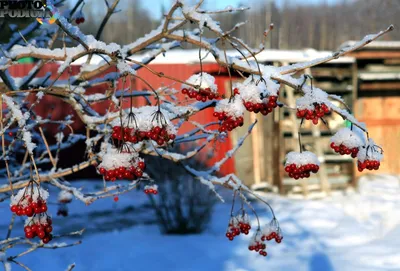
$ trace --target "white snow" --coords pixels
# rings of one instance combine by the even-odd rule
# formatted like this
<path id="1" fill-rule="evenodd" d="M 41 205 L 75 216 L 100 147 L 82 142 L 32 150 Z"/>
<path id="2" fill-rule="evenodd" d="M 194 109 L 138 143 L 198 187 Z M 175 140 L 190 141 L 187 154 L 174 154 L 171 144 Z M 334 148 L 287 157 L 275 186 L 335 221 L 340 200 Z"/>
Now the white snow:
<path id="1" fill-rule="evenodd" d="M 139 108 L 134 108 L 132 109 L 135 116 L 135 121 L 127 118 L 127 113 L 130 110 L 124 112 L 122 118 L 122 122 L 124 127 L 137 128 L 138 130 L 146 132 L 157 126 L 165 126 L 166 130 L 167 130 L 168 134 L 176 134 L 176 129 L 172 122 L 170 121 L 170 117 L 171 113 L 163 109 L 160 109 L 163 117 L 162 118 L 160 113 L 158 118 L 155 113 L 159 108 L 156 106 L 143 106 Z M 121 121 L 120 116 L 112 121 L 111 126 L 121 126 Z"/>
<path id="2" fill-rule="evenodd" d="M 33 202 L 37 202 L 39 199 L 43 200 L 47 200 L 49 196 L 49 195 L 48 191 L 44 190 L 43 188 L 39 187 L 36 185 L 32 186 L 34 187 L 28 186 L 19 190 L 15 195 L 11 196 L 11 202 L 10 206 L 13 205 L 20 205 L 24 207 L 28 206 L 28 200 L 27 195 L 28 197 L 32 198 Z"/>
<path id="3" fill-rule="evenodd" d="M 241 99 L 237 97 L 235 97 L 230 101 L 229 102 L 229 98 L 224 99 L 219 101 L 218 102 L 214 110 L 216 112 L 225 112 L 227 116 L 229 116 L 235 119 L 239 117 L 243 117 L 244 115 L 245 108 Z"/>
<path id="4" fill-rule="evenodd" d="M 186 82 L 196 86 L 200 86 L 200 89 L 205 89 L 210 88 L 211 92 L 216 93 L 217 91 L 217 86 L 215 83 L 215 78 L 209 74 L 204 72 L 202 73 L 194 74 L 187 79 Z M 184 88 L 189 89 L 189 88 L 193 89 L 194 88 L 188 85 L 182 84 L 182 89 Z M 193 90 L 197 91 L 199 90 L 195 89 Z"/>
<path id="5" fill-rule="evenodd" d="M 68 191 L 64 190 L 61 190 L 58 195 L 58 202 L 65 202 L 63 203 L 71 202 L 73 198 L 73 194 Z"/>
<path id="6" fill-rule="evenodd" d="M 346 146 L 348 148 L 356 148 L 360 147 L 364 144 L 364 140 L 356 133 L 351 130 L 351 129 L 346 127 L 341 129 L 336 132 L 334 136 L 331 137 L 331 142 L 335 143 L 336 146 L 340 146 L 342 144 Z"/>
<path id="7" fill-rule="evenodd" d="M 139 160 L 142 161 L 138 156 L 138 152 L 134 151 L 130 152 L 121 152 L 117 149 L 114 147 L 108 147 L 105 153 L 99 155 L 103 161 L 99 164 L 98 168 L 103 168 L 107 170 L 112 170 L 116 169 L 120 167 L 128 168 L 132 166 L 135 166 Z M 133 146 L 132 144 L 132 148 L 133 150 Z"/>
<path id="8" fill-rule="evenodd" d="M 121 74 L 126 73 L 133 75 L 137 74 L 136 73 L 136 71 L 127 63 L 123 61 L 118 61 L 117 66 L 117 67 Z"/>
<path id="9" fill-rule="evenodd" d="M 309 151 L 304 151 L 302 152 L 289 152 L 286 156 L 286 165 L 295 164 L 300 166 L 304 165 L 311 164 L 319 165 L 320 163 L 317 156 L 313 153 Z"/>
<path id="10" fill-rule="evenodd" d="M 314 110 L 315 108 L 314 103 L 321 104 L 326 104 L 329 108 L 331 103 L 328 99 L 328 94 L 322 90 L 314 87 L 312 90 L 310 88 L 304 87 L 303 86 L 303 90 L 307 91 L 304 96 L 301 97 L 296 100 L 296 107 L 301 110 L 306 109 L 310 110 Z"/>
<path id="11" fill-rule="evenodd" d="M 330 198 L 319 200 L 309 200 L 290 198 L 258 192 L 258 195 L 269 202 L 274 209 L 284 236 L 281 244 L 267 241 L 268 256 L 264 258 L 248 250 L 248 246 L 257 224 L 255 217 L 249 212 L 252 228 L 248 236 L 240 235 L 230 242 L 225 236 L 231 206 L 231 202 L 217 204 L 213 212 L 209 228 L 203 233 L 190 235 L 165 235 L 160 233 L 157 226 L 147 221 L 155 221 L 154 212 L 144 207 L 148 202 L 147 197 L 142 191 L 126 193 L 120 196 L 117 204 L 111 199 L 100 200 L 87 207 L 78 201 L 73 201 L 69 206 L 70 217 L 63 218 L 57 217 L 53 218 L 54 233 L 86 228 L 82 244 L 70 248 L 51 250 L 45 249 L 22 256 L 21 261 L 33 270 L 41 270 L 45 258 L 48 270 L 62 270 L 74 261 L 80 269 L 89 271 L 124 270 L 128 267 L 142 270 L 241 271 L 247 270 L 258 271 L 273 270 L 296 271 L 387 271 L 400 270 L 400 254 L 398 247 L 400 240 L 400 178 L 395 176 L 377 175 L 373 177 L 364 177 L 360 179 L 358 192 L 349 189 L 345 194 L 334 192 Z M 268 207 L 252 200 L 262 225 L 269 223 L 271 218 Z M 78 181 L 76 185 L 90 190 L 97 182 L 92 181 Z M 0 223 L 1 234 L 7 234 L 9 219 L 2 219 Z M 18 237 L 24 233 L 17 219 L 13 234 Z M 11 217 L 8 208 L 0 208 L 0 216 Z M 58 207 L 50 205 L 50 213 L 55 213 Z M 128 215 L 126 212 L 131 206 L 138 207 Z M 227 199 L 233 194 L 228 192 L 223 195 Z M 67 243 L 76 241 L 76 239 L 66 238 Z M 120 219 L 123 223 L 109 223 Z M 97 255 L 108 255 L 101 258 Z"/>
<path id="12" fill-rule="evenodd" d="M 383 158 L 383 153 L 381 153 L 381 149 L 377 147 L 376 146 L 375 142 L 370 138 L 367 145 L 360 148 L 358 154 L 357 153 L 357 158 L 360 162 L 364 162 L 366 160 L 381 161 Z"/>

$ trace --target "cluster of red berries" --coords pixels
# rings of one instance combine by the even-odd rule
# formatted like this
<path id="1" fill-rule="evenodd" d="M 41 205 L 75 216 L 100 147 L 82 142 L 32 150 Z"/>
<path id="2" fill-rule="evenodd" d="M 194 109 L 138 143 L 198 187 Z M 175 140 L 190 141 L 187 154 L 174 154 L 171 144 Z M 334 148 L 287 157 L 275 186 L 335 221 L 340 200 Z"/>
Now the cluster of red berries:
<path id="1" fill-rule="evenodd" d="M 316 103 L 315 105 L 314 103 L 314 110 L 304 109 L 300 110 L 298 109 L 296 114 L 298 118 L 304 118 L 307 120 L 312 120 L 313 124 L 318 124 L 318 120 L 330 112 L 330 108 L 325 104 L 324 103 L 320 104 Z"/>
<path id="2" fill-rule="evenodd" d="M 269 96 L 267 102 L 259 103 L 254 103 L 247 101 L 243 101 L 243 104 L 248 111 L 251 112 L 257 113 L 261 112 L 261 114 L 266 115 L 272 112 L 274 108 L 278 107 L 277 102 L 278 96 Z M 236 87 L 234 90 L 234 94 L 239 96 L 240 92 L 239 91 Z M 279 95 L 279 91 L 277 94 Z"/>
<path id="3" fill-rule="evenodd" d="M 248 248 L 250 251 L 254 251 L 259 253 L 261 255 L 265 257 L 267 256 L 267 252 L 265 251 L 266 247 L 266 244 L 262 242 L 256 241 L 255 242 L 251 244 Z"/>
<path id="4" fill-rule="evenodd" d="M 251 226 L 247 219 L 242 219 L 245 217 L 241 216 L 237 216 L 239 217 L 232 217 L 229 224 L 226 234 L 226 237 L 231 241 L 237 236 L 241 233 L 248 235 L 251 228 Z"/>
<path id="5" fill-rule="evenodd" d="M 212 92 L 210 88 L 196 90 L 192 88 L 186 89 L 188 88 L 184 88 L 181 90 L 182 94 L 186 95 L 190 98 L 194 98 L 198 101 L 206 102 L 208 100 L 206 99 L 212 100 L 218 97 L 218 95 Z"/>
<path id="6" fill-rule="evenodd" d="M 174 140 L 177 136 L 174 134 L 168 134 L 167 129 L 159 126 L 154 127 L 149 131 L 145 132 L 145 131 L 134 130 L 133 128 L 117 126 L 114 126 L 113 129 L 112 138 L 122 141 L 126 142 L 130 142 L 135 144 L 142 141 L 150 139 L 156 141 L 159 146 L 163 145 L 170 140 Z"/>
<path id="7" fill-rule="evenodd" d="M 358 161 L 358 171 L 361 172 L 365 169 L 372 170 L 378 170 L 380 166 L 380 161 L 372 160 L 366 160 L 363 162 Z"/>
<path id="8" fill-rule="evenodd" d="M 276 109 L 277 105 L 277 96 L 269 96 L 268 101 L 269 102 L 264 103 L 260 103 L 244 102 L 244 105 L 246 109 L 250 112 L 259 113 L 260 111 L 262 115 L 266 115 L 272 112 L 275 107 Z"/>
<path id="9" fill-rule="evenodd" d="M 157 195 L 158 193 L 157 186 L 150 186 L 146 185 L 144 189 L 144 193 L 147 194 L 152 194 Z"/>
<path id="10" fill-rule="evenodd" d="M 43 223 L 38 222 L 36 223 L 32 223 L 32 225 L 28 225 L 24 227 L 25 237 L 29 239 L 31 239 L 37 236 L 44 242 L 42 243 L 47 243 L 52 240 L 52 236 L 51 232 L 53 231 L 52 225 L 52 221 L 50 217 L 47 217 L 46 223 L 41 224 Z"/>
<path id="11" fill-rule="evenodd" d="M 145 169 L 145 164 L 143 161 L 139 161 L 136 166 L 130 166 L 129 168 L 125 167 L 121 167 L 114 169 L 108 169 L 108 170 L 102 167 L 99 170 L 100 174 L 103 175 L 105 180 L 114 182 L 114 181 L 123 179 L 134 180 L 134 179 L 142 177 L 144 169 Z"/>
<path id="12" fill-rule="evenodd" d="M 224 112 L 215 112 L 214 111 L 213 116 L 218 118 L 221 122 L 222 121 L 221 125 L 218 130 L 221 132 L 231 131 L 237 127 L 242 126 L 243 126 L 244 122 L 243 117 L 234 118 L 234 117 L 229 116 Z"/>
<path id="13" fill-rule="evenodd" d="M 282 236 L 277 232 L 273 231 L 268 234 L 264 234 L 261 238 L 262 241 L 269 241 L 273 239 L 275 239 L 276 243 L 281 243 L 281 242 L 283 238 L 283 236 Z"/>
<path id="14" fill-rule="evenodd" d="M 79 17 L 81 18 L 76 18 L 75 21 L 76 24 L 80 24 L 85 22 L 85 18 L 83 17 Z"/>
<path id="15" fill-rule="evenodd" d="M 31 217 L 35 214 L 39 214 L 44 213 L 48 210 L 47 206 L 46 201 L 42 200 L 43 199 L 38 199 L 38 201 L 33 201 L 31 197 L 27 196 L 24 197 L 30 197 L 26 199 L 28 200 L 28 205 L 24 206 L 18 203 L 17 205 L 13 205 L 10 207 L 11 211 L 12 212 L 16 214 L 17 216 L 21 216 L 25 215 L 29 217 Z"/>
<path id="16" fill-rule="evenodd" d="M 352 148 L 349 148 L 343 144 L 340 144 L 338 147 L 333 141 L 330 145 L 330 146 L 336 153 L 340 153 L 342 155 L 347 155 L 351 154 L 352 159 L 353 158 L 356 158 L 359 150 L 360 149 L 356 147 Z"/>
<path id="17" fill-rule="evenodd" d="M 296 179 L 296 180 L 300 178 L 306 178 L 310 177 L 310 173 L 317 173 L 319 169 L 319 166 L 315 164 L 308 164 L 297 167 L 299 166 L 295 164 L 290 164 L 285 166 L 285 171 L 288 173 L 289 177 Z"/>

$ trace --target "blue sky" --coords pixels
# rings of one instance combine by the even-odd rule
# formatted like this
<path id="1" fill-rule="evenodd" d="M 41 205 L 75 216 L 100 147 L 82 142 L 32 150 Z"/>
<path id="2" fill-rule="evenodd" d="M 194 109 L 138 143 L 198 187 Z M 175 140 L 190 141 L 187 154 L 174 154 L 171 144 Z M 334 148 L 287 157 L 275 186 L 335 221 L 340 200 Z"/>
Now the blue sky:
<path id="1" fill-rule="evenodd" d="M 239 5 L 239 3 L 245 3 L 244 5 L 252 8 L 256 5 L 251 3 L 256 3 L 262 1 L 269 1 L 267 0 L 205 0 L 203 6 L 204 7 L 210 9 L 220 9 L 224 8 L 229 5 L 235 7 Z M 174 0 L 143 0 L 141 4 L 156 18 L 160 16 L 161 12 L 161 8 L 163 4 L 167 9 L 173 4 Z M 312 4 L 316 4 L 325 2 L 331 4 L 338 2 L 340 0 L 288 0 L 291 2 L 305 4 L 303 3 Z M 279 4 L 284 2 L 284 0 L 278 0 L 277 3 Z M 193 1 L 196 2 L 198 1 Z"/>

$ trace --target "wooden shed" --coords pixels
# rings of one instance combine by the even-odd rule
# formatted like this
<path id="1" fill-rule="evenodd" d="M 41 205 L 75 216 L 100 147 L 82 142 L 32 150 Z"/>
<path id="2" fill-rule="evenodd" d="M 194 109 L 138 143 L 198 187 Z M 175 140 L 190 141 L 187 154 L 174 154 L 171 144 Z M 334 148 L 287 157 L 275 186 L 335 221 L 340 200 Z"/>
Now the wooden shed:
<path id="1" fill-rule="evenodd" d="M 400 175 L 400 161 L 398 157 L 400 149 L 400 41 L 376 41 L 353 53 L 350 55 L 356 59 L 357 67 L 357 87 L 356 98 L 354 107 L 356 116 L 360 121 L 365 122 L 369 129 L 369 133 L 376 143 L 381 145 L 384 150 L 384 157 L 383 162 L 379 171 L 373 173 L 378 173 L 382 172 L 392 174 Z M 354 44 L 354 41 L 349 41 L 341 46 L 348 46 Z"/>

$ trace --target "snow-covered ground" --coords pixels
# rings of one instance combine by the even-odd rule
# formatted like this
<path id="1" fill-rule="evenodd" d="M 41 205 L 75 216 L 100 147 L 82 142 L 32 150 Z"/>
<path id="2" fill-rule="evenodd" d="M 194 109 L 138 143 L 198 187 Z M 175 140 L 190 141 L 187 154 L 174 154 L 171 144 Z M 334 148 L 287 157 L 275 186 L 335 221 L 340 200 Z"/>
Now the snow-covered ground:
<path id="1" fill-rule="evenodd" d="M 381 176 L 373 179 L 363 178 L 360 183 L 359 193 L 349 191 L 346 195 L 336 194 L 329 198 L 321 200 L 303 200 L 286 198 L 274 195 L 263 195 L 273 206 L 284 233 L 284 238 L 281 244 L 272 243 L 268 245 L 266 259 L 247 249 L 249 236 L 240 236 L 231 242 L 224 236 L 229 216 L 230 200 L 226 198 L 227 203 L 217 205 L 210 226 L 206 232 L 198 235 L 176 236 L 165 236 L 159 233 L 152 212 L 148 207 L 143 192 L 134 192 L 121 196 L 117 203 L 113 202 L 112 198 L 98 201 L 87 207 L 81 202 L 71 203 L 70 217 L 66 218 L 54 217 L 55 232 L 64 232 L 86 228 L 82 245 L 56 250 L 40 250 L 22 257 L 20 261 L 35 271 L 49 270 L 53 271 L 64 270 L 70 263 L 76 263 L 76 270 L 114 270 L 172 270 L 176 271 L 207 270 L 258 270 L 262 271 L 267 270 L 356 271 L 400 270 L 400 179 L 392 176 Z M 5 235 L 10 215 L 7 205 L 3 203 L 0 210 L 0 234 Z M 259 203 L 254 204 L 263 223 L 268 221 L 267 207 Z M 19 221 L 13 235 L 22 235 L 22 226 Z M 24 270 L 20 267 L 13 265 L 13 270 Z M 8 251 L 7 255 L 12 255 L 14 251 Z M 50 210 L 56 213 L 55 206 Z M 253 216 L 252 226 L 256 223 Z"/>

